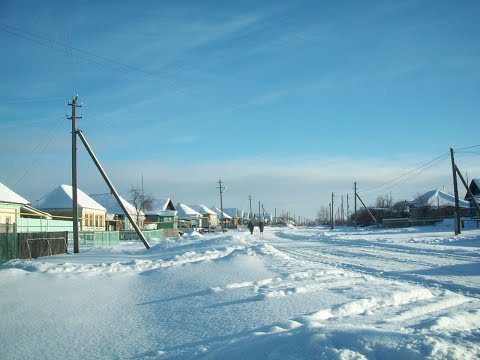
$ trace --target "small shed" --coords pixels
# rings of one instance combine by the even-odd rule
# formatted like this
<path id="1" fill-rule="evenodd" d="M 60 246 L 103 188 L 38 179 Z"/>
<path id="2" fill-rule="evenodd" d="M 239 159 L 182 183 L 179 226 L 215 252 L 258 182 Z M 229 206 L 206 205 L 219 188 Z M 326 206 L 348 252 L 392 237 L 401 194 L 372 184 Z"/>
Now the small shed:
<path id="1" fill-rule="evenodd" d="M 79 227 L 81 231 L 105 231 L 106 212 L 107 212 L 106 208 L 101 205 L 81 190 L 77 189 L 78 212 L 79 222 Z M 73 208 L 73 189 L 71 185 L 62 184 L 53 190 L 35 204 L 35 207 L 56 216 L 71 219 L 73 215 L 72 206 Z"/>

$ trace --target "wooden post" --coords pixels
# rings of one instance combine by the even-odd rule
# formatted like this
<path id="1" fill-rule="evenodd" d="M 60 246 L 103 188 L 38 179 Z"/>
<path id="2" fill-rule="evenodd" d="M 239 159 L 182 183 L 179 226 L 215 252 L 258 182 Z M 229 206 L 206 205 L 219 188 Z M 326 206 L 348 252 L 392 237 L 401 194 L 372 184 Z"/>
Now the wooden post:
<path id="1" fill-rule="evenodd" d="M 460 224 L 460 210 L 459 206 L 458 189 L 456 171 L 455 166 L 456 168 L 454 157 L 454 152 L 453 148 L 450 148 L 451 160 L 452 165 L 453 183 L 454 187 L 455 205 L 455 213 L 456 211 L 455 220 L 455 235 L 457 235 L 461 233 Z"/>
<path id="2" fill-rule="evenodd" d="M 125 206 L 121 200 L 119 195 L 100 164 L 88 143 L 82 132 L 78 130 L 78 134 L 88 152 L 109 188 L 112 193 L 116 199 L 119 205 L 122 209 L 129 220 L 132 226 L 143 243 L 148 250 L 150 246 L 142 232 L 129 213 Z"/>

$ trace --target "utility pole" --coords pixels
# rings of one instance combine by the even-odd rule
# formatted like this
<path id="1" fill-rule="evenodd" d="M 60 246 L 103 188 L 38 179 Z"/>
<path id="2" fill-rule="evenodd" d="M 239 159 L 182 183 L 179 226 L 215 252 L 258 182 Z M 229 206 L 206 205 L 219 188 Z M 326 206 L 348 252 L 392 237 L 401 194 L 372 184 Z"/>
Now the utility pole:
<path id="1" fill-rule="evenodd" d="M 456 214 L 455 219 L 455 235 L 457 235 L 461 233 L 460 224 L 460 210 L 459 203 L 458 190 L 457 179 L 456 166 L 454 158 L 454 152 L 453 148 L 450 148 L 451 160 L 452 165 L 453 181 L 454 188 L 455 204 L 455 210 Z"/>
<path id="2" fill-rule="evenodd" d="M 253 215 L 252 212 L 252 199 L 250 194 L 249 197 L 250 209 L 249 218 L 251 222 L 252 220 Z"/>
<path id="3" fill-rule="evenodd" d="M 358 223 L 357 216 L 357 184 L 358 183 L 354 182 L 354 223 L 356 230 L 357 228 Z"/>
<path id="4" fill-rule="evenodd" d="M 334 194 L 333 191 L 331 196 L 332 198 L 331 205 L 332 203 L 331 219 L 331 229 L 333 230 L 335 228 L 334 219 Z"/>
<path id="5" fill-rule="evenodd" d="M 142 232 L 126 208 L 118 193 L 101 165 L 87 141 L 81 130 L 78 130 L 77 133 L 79 137 L 97 168 L 107 185 L 117 201 L 118 204 L 122 209 L 124 213 L 129 220 L 132 226 L 143 243 L 148 250 L 151 247 Z"/>
<path id="6" fill-rule="evenodd" d="M 349 224 L 350 223 L 349 218 L 349 196 L 348 193 L 346 197 L 347 205 L 347 209 L 346 213 L 347 217 L 347 224 Z"/>
<path id="7" fill-rule="evenodd" d="M 344 198 L 342 194 L 341 199 L 341 213 L 342 225 L 344 225 Z"/>
<path id="8" fill-rule="evenodd" d="M 259 208 L 258 215 L 259 215 L 258 220 L 260 223 L 261 219 L 261 203 L 259 200 L 258 204 Z"/>
<path id="9" fill-rule="evenodd" d="M 76 116 L 76 108 L 82 106 L 77 104 L 77 100 L 78 96 L 74 96 L 71 101 L 68 102 L 68 105 L 72 107 L 72 113 L 71 117 L 66 117 L 72 121 L 72 198 L 73 202 L 72 205 L 73 229 L 73 233 L 74 253 L 79 253 L 78 212 L 78 201 L 77 168 L 77 151 L 76 138 L 78 130 L 76 120 L 82 118 Z"/>
<path id="10" fill-rule="evenodd" d="M 218 182 L 219 186 L 218 188 L 220 193 L 221 212 L 221 229 L 223 233 L 224 231 L 224 220 L 223 203 L 223 199 L 222 195 L 225 189 L 225 187 L 222 187 L 222 182 L 220 178 Z"/>

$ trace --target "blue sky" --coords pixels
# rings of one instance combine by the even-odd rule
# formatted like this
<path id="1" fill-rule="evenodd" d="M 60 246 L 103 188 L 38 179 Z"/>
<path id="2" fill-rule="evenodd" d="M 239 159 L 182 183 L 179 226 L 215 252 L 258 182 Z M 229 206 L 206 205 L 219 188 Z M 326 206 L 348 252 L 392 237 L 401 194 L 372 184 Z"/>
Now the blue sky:
<path id="1" fill-rule="evenodd" d="M 287 210 L 299 216 L 313 217 L 320 206 L 328 206 L 330 193 L 350 194 L 355 180 L 361 189 L 376 188 L 365 195 L 368 202 L 390 191 L 397 201 L 437 187 L 451 188 L 451 175 L 447 158 L 398 184 L 379 185 L 403 175 L 453 148 L 477 146 L 480 84 L 479 1 L 426 1 L 293 1 L 111 2 L 107 1 L 41 2 L 4 1 L 0 4 L 0 39 L 3 50 L 0 59 L 0 157 L 2 165 L 0 181 L 33 202 L 61 183 L 70 183 L 70 122 L 64 118 L 71 110 L 66 101 L 77 93 L 83 104 L 79 125 L 118 189 L 124 194 L 144 176 L 145 188 L 157 197 L 171 196 L 174 202 L 218 204 L 217 181 L 221 177 L 229 187 L 225 195 L 226 206 L 248 208 L 248 195 L 271 211 Z M 102 192 L 107 190 L 81 147 L 79 151 L 79 187 L 86 192 Z M 458 161 L 471 177 L 480 177 L 478 148 L 460 153 Z"/>

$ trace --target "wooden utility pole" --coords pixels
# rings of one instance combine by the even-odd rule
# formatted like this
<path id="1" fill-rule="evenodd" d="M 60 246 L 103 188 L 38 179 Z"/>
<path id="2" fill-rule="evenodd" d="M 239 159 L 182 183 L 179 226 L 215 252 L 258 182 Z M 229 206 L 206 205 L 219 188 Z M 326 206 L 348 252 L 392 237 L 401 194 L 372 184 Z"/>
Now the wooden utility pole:
<path id="1" fill-rule="evenodd" d="M 223 197 L 222 195 L 225 189 L 225 187 L 222 187 L 222 182 L 220 178 L 218 182 L 219 186 L 218 188 L 220 193 L 221 212 L 221 229 L 223 233 L 224 231 L 224 220 L 223 203 Z"/>
<path id="2" fill-rule="evenodd" d="M 358 225 L 357 212 L 357 184 L 358 183 L 354 182 L 354 223 L 356 230 Z"/>
<path id="3" fill-rule="evenodd" d="M 148 250 L 151 247 L 135 221 L 134 220 L 122 201 L 118 193 L 98 160 L 83 134 L 80 130 L 77 133 L 96 166 L 103 178 L 112 193 L 117 201 L 117 202 L 129 220 L 132 226 L 143 243 Z"/>
<path id="4" fill-rule="evenodd" d="M 250 194 L 249 197 L 250 209 L 249 218 L 251 222 L 253 216 L 252 211 L 252 199 Z"/>
<path id="5" fill-rule="evenodd" d="M 261 203 L 259 200 L 258 205 L 259 206 L 258 215 L 259 215 L 258 220 L 260 223 L 261 219 Z"/>
<path id="6" fill-rule="evenodd" d="M 461 233 L 460 224 L 460 209 L 459 205 L 458 188 L 457 179 L 456 166 L 454 156 L 454 152 L 453 148 L 450 148 L 451 160 L 452 165 L 453 183 L 454 187 L 455 205 L 455 235 L 457 235 Z"/>
<path id="7" fill-rule="evenodd" d="M 331 199 L 332 197 L 331 206 L 331 229 L 334 229 L 335 228 L 334 217 L 334 194 L 332 191 Z"/>
<path id="8" fill-rule="evenodd" d="M 72 107 L 72 113 L 71 117 L 66 117 L 72 121 L 72 207 L 73 235 L 74 253 L 79 253 L 79 241 L 78 206 L 78 195 L 77 172 L 77 147 L 76 143 L 77 129 L 77 125 L 76 120 L 82 118 L 77 116 L 76 115 L 76 108 L 82 106 L 77 104 L 77 100 L 78 96 L 74 96 L 71 101 L 68 102 L 68 105 Z"/>

